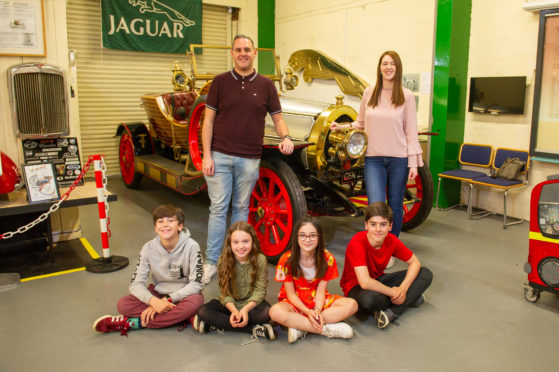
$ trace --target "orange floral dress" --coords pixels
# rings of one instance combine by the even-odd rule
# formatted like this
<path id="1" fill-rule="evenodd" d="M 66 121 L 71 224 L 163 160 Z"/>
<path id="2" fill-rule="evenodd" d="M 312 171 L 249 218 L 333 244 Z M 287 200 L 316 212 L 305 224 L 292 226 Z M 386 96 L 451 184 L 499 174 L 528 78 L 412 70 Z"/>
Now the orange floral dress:
<path id="1" fill-rule="evenodd" d="M 316 278 L 308 281 L 302 276 L 295 278 L 291 275 L 290 269 L 288 265 L 286 265 L 287 261 L 291 255 L 290 251 L 283 254 L 278 263 L 276 270 L 275 281 L 280 282 L 293 282 L 297 296 L 309 309 L 313 309 L 315 306 L 315 300 L 316 290 L 320 281 L 322 280 L 329 281 L 338 277 L 339 276 L 336 262 L 334 256 L 325 250 L 325 259 L 327 263 L 327 269 L 323 278 Z M 325 301 L 323 309 L 330 307 L 334 301 L 335 301 L 342 296 L 330 294 L 326 290 L 325 297 Z M 278 301 L 289 303 L 297 310 L 293 304 L 287 299 L 287 293 L 283 284 L 278 295 Z"/>

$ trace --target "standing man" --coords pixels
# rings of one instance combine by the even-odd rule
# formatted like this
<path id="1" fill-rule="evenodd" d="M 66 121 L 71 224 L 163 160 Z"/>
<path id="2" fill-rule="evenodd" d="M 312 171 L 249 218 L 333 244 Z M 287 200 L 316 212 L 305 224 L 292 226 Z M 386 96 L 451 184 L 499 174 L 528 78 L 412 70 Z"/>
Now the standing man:
<path id="1" fill-rule="evenodd" d="M 226 228 L 227 213 L 232 199 L 232 223 L 239 221 L 247 221 L 250 196 L 258 178 L 266 115 L 270 113 L 278 135 L 282 140 L 278 148 L 284 155 L 292 154 L 293 144 L 289 136 L 287 127 L 282 117 L 279 97 L 274 83 L 269 79 L 257 73 L 253 66 L 257 52 L 250 36 L 238 35 L 234 37 L 231 53 L 234 64 L 233 70 L 217 75 L 212 82 L 207 98 L 202 134 L 203 144 L 203 171 L 206 181 L 211 202 L 208 229 L 206 260 L 204 267 L 204 283 L 208 284 L 217 272 L 217 261 L 220 255 Z"/>

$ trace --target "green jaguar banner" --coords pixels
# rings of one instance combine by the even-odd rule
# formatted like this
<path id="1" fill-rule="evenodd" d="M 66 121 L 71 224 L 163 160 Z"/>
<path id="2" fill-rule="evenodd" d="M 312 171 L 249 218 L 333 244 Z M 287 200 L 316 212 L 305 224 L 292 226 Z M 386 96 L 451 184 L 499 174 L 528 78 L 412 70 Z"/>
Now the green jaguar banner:
<path id="1" fill-rule="evenodd" d="M 102 19 L 103 47 L 112 49 L 133 50 L 152 52 L 175 53 L 185 53 L 191 44 L 200 44 L 202 40 L 202 0 L 101 0 Z"/>

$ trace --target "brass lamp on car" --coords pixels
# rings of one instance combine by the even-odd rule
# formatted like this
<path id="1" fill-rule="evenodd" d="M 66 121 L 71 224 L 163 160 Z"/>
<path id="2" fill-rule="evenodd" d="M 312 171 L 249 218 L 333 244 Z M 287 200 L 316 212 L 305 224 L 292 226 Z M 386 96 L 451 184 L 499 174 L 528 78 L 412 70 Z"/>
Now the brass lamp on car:
<path id="1" fill-rule="evenodd" d="M 363 130 L 351 128 L 343 128 L 337 131 L 331 131 L 328 138 L 331 146 L 328 150 L 328 155 L 331 157 L 337 157 L 343 163 L 347 158 L 352 159 L 358 159 L 364 155 L 367 145 L 367 138 L 365 133 Z"/>
<path id="2" fill-rule="evenodd" d="M 185 91 L 190 90 L 191 86 L 190 80 L 187 77 L 182 66 L 179 62 L 175 62 L 173 67 L 171 70 L 173 71 L 172 80 L 173 85 L 175 91 Z"/>

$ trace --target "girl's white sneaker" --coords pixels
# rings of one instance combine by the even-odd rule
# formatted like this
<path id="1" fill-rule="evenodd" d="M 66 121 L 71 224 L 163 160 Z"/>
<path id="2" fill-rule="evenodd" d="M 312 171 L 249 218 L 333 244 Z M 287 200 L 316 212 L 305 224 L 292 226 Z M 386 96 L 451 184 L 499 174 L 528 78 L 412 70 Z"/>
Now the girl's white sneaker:
<path id="1" fill-rule="evenodd" d="M 353 331 L 351 326 L 346 323 L 342 322 L 337 323 L 325 324 L 322 330 L 322 335 L 323 335 L 329 338 L 353 338 Z"/>

